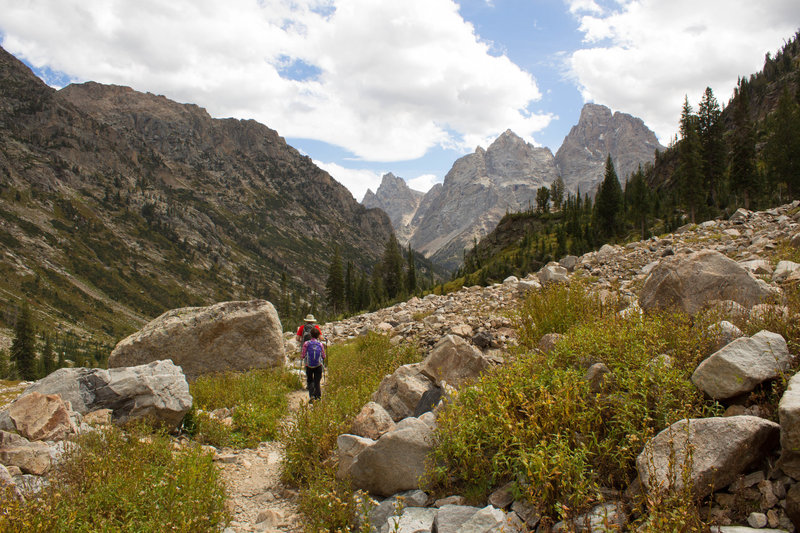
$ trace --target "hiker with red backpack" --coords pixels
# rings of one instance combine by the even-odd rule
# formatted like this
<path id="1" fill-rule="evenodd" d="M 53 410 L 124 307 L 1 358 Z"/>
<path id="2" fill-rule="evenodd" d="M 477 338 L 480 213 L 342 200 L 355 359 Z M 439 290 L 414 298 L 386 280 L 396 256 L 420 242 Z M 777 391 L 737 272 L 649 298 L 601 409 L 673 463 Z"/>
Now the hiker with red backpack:
<path id="1" fill-rule="evenodd" d="M 303 342 L 301 350 L 302 360 L 305 367 L 309 396 L 311 401 L 318 400 L 321 398 L 321 380 L 326 358 L 325 346 L 319 340 L 321 334 L 321 330 L 318 326 L 314 324 L 315 320 L 313 315 L 309 314 L 305 319 L 305 323 L 298 331 L 297 336 L 301 338 Z"/>

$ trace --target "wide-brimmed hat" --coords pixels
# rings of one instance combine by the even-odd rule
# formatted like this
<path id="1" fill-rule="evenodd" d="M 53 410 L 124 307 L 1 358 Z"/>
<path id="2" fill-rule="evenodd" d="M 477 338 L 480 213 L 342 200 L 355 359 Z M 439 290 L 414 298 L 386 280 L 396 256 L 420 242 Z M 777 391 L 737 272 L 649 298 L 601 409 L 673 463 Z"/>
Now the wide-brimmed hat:
<path id="1" fill-rule="evenodd" d="M 304 321 L 307 322 L 316 322 L 316 320 L 313 314 L 309 314 L 305 317 Z"/>

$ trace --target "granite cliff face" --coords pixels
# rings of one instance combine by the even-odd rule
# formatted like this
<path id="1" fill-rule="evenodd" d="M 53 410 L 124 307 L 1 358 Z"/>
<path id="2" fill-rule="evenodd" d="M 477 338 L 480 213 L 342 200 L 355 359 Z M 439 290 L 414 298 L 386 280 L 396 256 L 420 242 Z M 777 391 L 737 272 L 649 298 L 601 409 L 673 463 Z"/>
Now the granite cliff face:
<path id="1" fill-rule="evenodd" d="M 549 149 L 533 147 L 508 129 L 485 150 L 479 147 L 474 153 L 458 159 L 446 176 L 441 187 L 429 191 L 412 220 L 413 235 L 410 241 L 412 247 L 448 269 L 453 269 L 461 262 L 464 248 L 493 229 L 505 213 L 523 210 L 535 204 L 536 191 L 543 185 L 549 185 L 557 176 L 553 155 Z"/>
<path id="2" fill-rule="evenodd" d="M 291 147 L 276 132 L 252 120 L 213 119 L 201 107 L 176 103 L 162 96 L 137 92 L 129 88 L 88 83 L 53 91 L 11 55 L 0 48 L 0 237 L 2 305 L 13 309 L 26 297 L 39 309 L 56 309 L 56 321 L 68 329 L 118 337 L 169 308 L 210 304 L 220 300 L 308 298 L 311 289 L 321 292 L 335 242 L 344 256 L 366 271 L 382 252 L 374 243 L 387 241 L 392 227 L 384 212 L 359 205 L 346 188 Z"/>
<path id="3" fill-rule="evenodd" d="M 653 162 L 655 151 L 665 149 L 658 142 L 654 133 L 639 119 L 628 114 L 617 112 L 612 115 L 611 110 L 605 106 L 594 104 L 587 104 L 583 107 L 578 124 L 574 126 L 564 140 L 555 157 L 556 164 L 568 190 L 574 192 L 579 189 L 582 194 L 587 193 L 593 196 L 603 178 L 606 158 L 610 154 L 614 163 L 617 175 L 623 184 L 628 175 L 637 170 L 638 166 Z"/>
<path id="4" fill-rule="evenodd" d="M 405 246 L 408 242 L 413 231 L 410 224 L 420 205 L 425 193 L 411 189 L 402 178 L 398 177 L 391 173 L 387 173 L 383 177 L 380 185 L 375 193 L 368 189 L 361 203 L 368 208 L 379 208 L 386 212 L 390 219 L 400 244 Z"/>

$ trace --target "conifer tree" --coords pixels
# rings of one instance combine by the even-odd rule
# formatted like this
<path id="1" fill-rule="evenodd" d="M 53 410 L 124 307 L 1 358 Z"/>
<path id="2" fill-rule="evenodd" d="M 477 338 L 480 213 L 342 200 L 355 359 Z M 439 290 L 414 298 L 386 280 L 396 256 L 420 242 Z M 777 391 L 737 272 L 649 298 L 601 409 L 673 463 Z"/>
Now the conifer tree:
<path id="1" fill-rule="evenodd" d="M 52 373 L 56 368 L 57 363 L 53 347 L 52 341 L 49 335 L 45 337 L 45 342 L 41 353 L 40 364 L 40 376 L 45 377 Z"/>
<path id="2" fill-rule="evenodd" d="M 698 131 L 700 142 L 704 181 L 706 185 L 708 195 L 713 206 L 720 207 L 720 190 L 725 169 L 725 156 L 724 129 L 721 117 L 721 110 L 711 88 L 707 87 L 700 101 L 698 112 Z"/>
<path id="3" fill-rule="evenodd" d="M 387 241 L 384 252 L 382 265 L 383 283 L 386 294 L 389 299 L 393 299 L 399 296 L 402 292 L 404 288 L 403 270 L 404 262 L 399 244 L 393 232 Z"/>
<path id="4" fill-rule="evenodd" d="M 770 121 L 769 135 L 764 151 L 767 165 L 772 183 L 776 185 L 782 183 L 786 185 L 789 199 L 791 199 L 794 192 L 800 190 L 800 109 L 796 103 L 792 101 L 788 88 L 785 87 Z"/>
<path id="5" fill-rule="evenodd" d="M 731 160 L 730 177 L 732 192 L 743 195 L 745 209 L 750 209 L 751 201 L 757 189 L 758 182 L 755 165 L 756 150 L 755 145 L 755 136 L 749 110 L 748 91 L 744 90 L 746 85 L 743 79 L 734 104 L 733 119 L 734 127 L 731 139 Z"/>
<path id="6" fill-rule="evenodd" d="M 681 140 L 678 146 L 678 166 L 677 173 L 679 193 L 683 202 L 689 210 L 691 222 L 695 222 L 697 212 L 703 202 L 706 188 L 703 183 L 701 150 L 697 116 L 694 115 L 688 101 L 688 97 L 685 97 L 680 123 Z"/>
<path id="7" fill-rule="evenodd" d="M 412 296 L 417 291 L 417 280 L 414 253 L 409 242 L 407 253 L 406 285 L 406 292 Z"/>
<path id="8" fill-rule="evenodd" d="M 618 228 L 620 213 L 622 209 L 622 190 L 611 158 L 609 153 L 606 163 L 604 179 L 599 188 L 595 201 L 594 212 L 596 223 L 596 228 L 600 236 L 606 238 L 614 236 Z M 587 204 L 591 205 L 587 198 Z"/>
<path id="9" fill-rule="evenodd" d="M 645 180 L 644 172 L 640 165 L 638 170 L 632 174 L 630 179 L 626 182 L 625 193 L 627 200 L 627 204 L 631 214 L 631 218 L 636 225 L 640 230 L 642 239 L 647 238 L 647 220 L 650 209 L 650 191 Z"/>
<path id="10" fill-rule="evenodd" d="M 562 205 L 564 198 L 565 187 L 563 179 L 559 176 L 551 183 L 550 192 L 550 198 L 552 201 L 554 209 L 557 211 L 561 210 Z"/>
<path id="11" fill-rule="evenodd" d="M 538 213 L 545 213 L 549 212 L 550 188 L 543 186 L 538 189 L 536 198 L 537 208 Z"/>
<path id="12" fill-rule="evenodd" d="M 353 269 L 353 265 L 352 261 L 348 261 L 347 263 L 345 275 L 345 308 L 350 312 L 357 310 L 355 305 L 356 299 L 356 286 Z"/>
<path id="13" fill-rule="evenodd" d="M 332 311 L 333 316 L 337 315 L 344 310 L 345 298 L 345 289 L 344 276 L 340 253 L 338 247 L 335 247 L 333 258 L 329 267 L 329 273 L 326 285 L 326 292 L 327 302 Z"/>
<path id="14" fill-rule="evenodd" d="M 27 301 L 25 301 L 21 312 L 17 319 L 14 331 L 15 336 L 12 342 L 11 351 L 11 360 L 15 364 L 17 375 L 24 380 L 35 380 L 37 376 L 35 345 L 35 336 L 30 309 Z"/>

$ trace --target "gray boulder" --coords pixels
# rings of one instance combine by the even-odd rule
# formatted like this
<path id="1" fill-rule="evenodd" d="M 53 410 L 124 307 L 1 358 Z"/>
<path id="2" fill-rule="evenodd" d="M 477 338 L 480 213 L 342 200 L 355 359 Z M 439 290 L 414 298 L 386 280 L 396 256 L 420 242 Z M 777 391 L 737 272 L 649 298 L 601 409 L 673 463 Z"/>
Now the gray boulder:
<path id="1" fill-rule="evenodd" d="M 554 525 L 553 532 L 596 533 L 609 533 L 623 531 L 624 527 L 627 523 L 627 518 L 622 502 L 616 503 L 606 503 L 595 507 L 589 512 L 568 521 L 560 522 Z"/>
<path id="2" fill-rule="evenodd" d="M 549 283 L 558 282 L 565 283 L 569 281 L 568 270 L 556 262 L 550 262 L 541 269 L 537 274 L 540 282 L 543 286 Z"/>
<path id="3" fill-rule="evenodd" d="M 779 403 L 778 416 L 779 416 L 781 452 L 780 465 L 784 472 L 796 479 L 800 479 L 800 372 L 791 378 Z"/>
<path id="4" fill-rule="evenodd" d="M 59 369 L 27 388 L 23 396 L 37 392 L 43 394 L 58 394 L 65 401 L 70 402 L 73 411 L 83 414 L 100 409 L 111 409 L 113 422 L 120 423 L 141 418 L 151 418 L 170 427 L 177 427 L 193 403 L 186 378 L 180 368 L 167 359 L 140 366 L 108 369 L 86 368 L 65 368 Z"/>
<path id="5" fill-rule="evenodd" d="M 431 531 L 439 509 L 433 508 L 407 507 L 402 509 L 399 516 L 390 516 L 387 521 L 386 525 L 381 528 L 381 532 L 394 533 L 418 533 Z"/>
<path id="6" fill-rule="evenodd" d="M 726 320 L 723 320 L 708 327 L 708 331 L 711 338 L 715 339 L 714 350 L 717 351 L 729 344 L 734 340 L 743 336 L 743 332 L 734 324 Z"/>
<path id="7" fill-rule="evenodd" d="M 375 444 L 374 440 L 356 435 L 346 434 L 341 434 L 337 439 L 337 454 L 339 466 L 337 473 L 338 479 L 344 479 L 350 476 L 350 471 L 356 456 L 365 449 Z"/>
<path id="8" fill-rule="evenodd" d="M 791 261 L 783 260 L 779 262 L 772 275 L 772 282 L 780 282 L 786 280 L 791 274 L 800 270 L 800 264 Z"/>
<path id="9" fill-rule="evenodd" d="M 270 302 L 263 300 L 225 302 L 207 307 L 182 308 L 166 312 L 149 323 L 142 329 L 119 342 L 110 355 L 108 363 L 109 368 L 138 365 L 169 358 L 182 368 L 187 377 L 192 380 L 203 374 L 225 371 L 242 371 L 251 369 L 282 366 L 285 362 L 285 351 L 281 325 L 276 310 Z"/>
<path id="10" fill-rule="evenodd" d="M 716 399 L 728 399 L 751 391 L 762 382 L 776 378 L 790 366 L 792 359 L 785 341 L 781 335 L 763 330 L 750 338 L 737 338 L 710 356 L 699 365 L 692 376 L 693 383 L 710 397 Z"/>
<path id="11" fill-rule="evenodd" d="M 366 448 L 357 455 L 350 470 L 351 478 L 354 486 L 368 491 L 379 496 L 390 496 L 401 491 L 419 488 L 419 478 L 425 473 L 425 460 L 433 445 L 433 430 L 429 425 L 419 419 L 407 418 L 395 429 L 385 434 L 373 445 Z"/>
<path id="12" fill-rule="evenodd" d="M 733 300 L 748 308 L 769 298 L 772 294 L 768 287 L 761 284 L 736 262 L 713 250 L 705 250 L 685 256 L 680 255 L 663 259 L 647 276 L 639 298 L 639 304 L 645 311 L 676 308 L 692 315 L 716 300 Z"/>
<path id="13" fill-rule="evenodd" d="M 459 336 L 447 335 L 438 342 L 425 360 L 421 363 L 420 372 L 438 384 L 444 381 L 454 387 L 458 388 L 464 384 L 477 379 L 481 372 L 491 365 L 481 351 L 472 346 Z"/>
<path id="14" fill-rule="evenodd" d="M 434 383 L 420 372 L 420 363 L 400 366 L 393 374 L 384 377 L 377 390 L 372 396 L 372 400 L 382 406 L 395 422 L 413 415 L 416 408 L 425 392 L 434 387 Z"/>
<path id="15" fill-rule="evenodd" d="M 474 515 L 464 522 L 458 530 L 458 533 L 511 533 L 528 531 L 527 529 L 519 518 L 514 512 L 508 513 L 489 505 L 477 511 Z"/>
<path id="16" fill-rule="evenodd" d="M 445 505 L 440 508 L 433 525 L 435 529 L 438 533 L 459 533 L 461 526 L 474 516 L 480 509 L 476 507 L 461 505 Z"/>
<path id="17" fill-rule="evenodd" d="M 681 490 L 684 486 L 684 472 L 696 496 L 704 497 L 716 489 L 721 489 L 729 485 L 749 466 L 764 458 L 778 443 L 780 428 L 778 424 L 753 416 L 733 416 L 722 418 L 684 419 L 663 430 L 647 443 L 637 459 L 637 468 L 643 487 L 650 493 L 666 490 Z"/>

